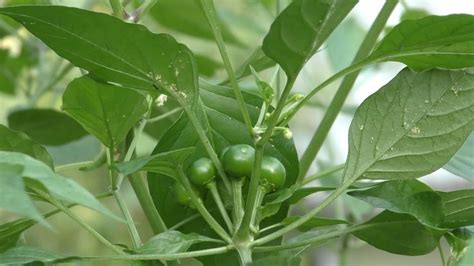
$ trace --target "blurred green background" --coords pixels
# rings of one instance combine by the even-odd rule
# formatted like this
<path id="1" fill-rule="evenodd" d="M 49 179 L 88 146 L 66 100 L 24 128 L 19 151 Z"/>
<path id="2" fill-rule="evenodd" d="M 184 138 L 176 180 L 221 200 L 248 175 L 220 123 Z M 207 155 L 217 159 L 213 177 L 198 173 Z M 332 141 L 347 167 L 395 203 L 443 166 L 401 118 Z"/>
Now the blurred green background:
<path id="1" fill-rule="evenodd" d="M 51 133 L 53 121 L 48 124 L 34 121 L 26 125 L 15 124 L 14 113 L 30 108 L 52 109 L 60 110 L 62 92 L 72 79 L 81 75 L 81 71 L 71 66 L 17 24 L 2 16 L 0 22 L 0 123 L 26 131 Z M 197 55 L 201 77 L 214 82 L 220 82 L 226 79 L 220 57 L 207 25 L 192 0 L 159 0 L 157 5 L 140 22 L 154 32 L 167 32 L 189 47 Z M 359 4 L 302 71 L 295 86 L 295 92 L 305 93 L 333 73 L 349 64 L 368 28 L 384 1 L 361 0 Z M 223 31 L 235 70 L 258 48 L 277 12 L 289 2 L 284 0 L 215 0 Z M 342 113 L 338 118 L 318 159 L 312 168 L 312 172 L 344 162 L 347 152 L 347 129 L 355 109 L 364 99 L 393 77 L 403 66 L 395 63 L 386 63 L 366 70 L 361 74 Z M 344 257 L 347 265 L 383 265 L 428 266 L 441 264 L 438 251 L 425 256 L 413 257 L 398 256 L 377 250 L 354 238 L 334 240 L 328 245 L 313 248 L 305 254 L 303 265 L 337 266 Z M 102 148 L 98 140 L 89 135 L 80 134 L 65 143 L 48 143 L 41 134 L 32 134 L 32 138 L 44 144 L 53 157 L 55 165 L 61 174 L 73 178 L 95 194 L 108 191 L 107 170 L 103 167 L 89 171 L 81 171 L 79 162 L 91 162 L 100 156 Z M 58 214 L 49 219 L 55 230 L 51 230 L 36 225 L 26 233 L 20 241 L 67 255 L 88 255 L 111 254 L 108 250 L 64 215 Z M 462 0 L 414 0 L 401 2 L 390 19 L 386 31 L 403 19 L 416 18 L 427 14 L 474 13 L 474 2 Z M 299 153 L 303 151 L 319 122 L 337 84 L 319 94 L 298 114 L 291 124 Z M 114 243 L 130 244 L 126 226 L 115 222 L 88 209 L 76 207 L 72 210 Z M 351 217 L 356 221 L 366 220 L 375 211 L 366 204 L 353 198 L 343 197 L 327 210 L 326 214 L 338 217 Z M 79 0 L 30 0 L 0 0 L 0 6 L 24 4 L 53 4 L 73 6 L 106 13 L 112 13 L 107 1 Z M 435 188 L 446 191 L 463 188 L 473 188 L 474 184 L 444 170 L 440 170 L 422 179 Z M 176 115 L 156 123 L 148 125 L 137 148 L 140 155 L 149 154 L 159 138 L 176 117 Z M 131 188 L 125 182 L 123 191 L 143 240 L 153 235 Z M 317 203 L 322 198 L 313 196 L 292 211 L 298 213 Z M 471 247 L 461 266 L 474 265 L 474 247 Z M 174 108 L 172 100 L 154 112 L 155 117 Z M 14 220 L 15 216 L 0 209 L 0 222 Z M 118 209 L 113 199 L 104 199 L 103 203 L 118 214 Z M 254 90 L 253 78 L 242 79 L 243 86 Z M 268 81 L 272 78 L 275 68 L 262 72 L 262 77 Z M 141 0 L 129 0 L 129 8 L 140 5 Z M 341 240 L 349 244 L 349 250 L 340 250 Z M 95 265 L 120 265 L 120 263 L 101 263 Z M 444 252 L 448 255 L 449 247 L 444 243 Z M 335 182 L 338 177 L 334 176 L 329 182 Z M 185 261 L 185 265 L 196 263 L 191 261 Z M 49 206 L 40 206 L 46 211 Z M 70 264 L 85 265 L 79 262 Z"/>

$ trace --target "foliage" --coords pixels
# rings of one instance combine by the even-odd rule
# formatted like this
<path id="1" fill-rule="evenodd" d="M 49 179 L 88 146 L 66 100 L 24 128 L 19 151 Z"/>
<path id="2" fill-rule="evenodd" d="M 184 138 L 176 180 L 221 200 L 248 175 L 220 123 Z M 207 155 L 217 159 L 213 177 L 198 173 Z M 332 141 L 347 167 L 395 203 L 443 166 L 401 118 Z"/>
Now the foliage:
<path id="1" fill-rule="evenodd" d="M 0 125 L 0 208 L 21 217 L 0 225 L 0 264 L 55 263 L 80 260 L 122 260 L 140 264 L 150 261 L 174 265 L 185 259 L 196 259 L 208 265 L 299 265 L 307 249 L 339 237 L 342 251 L 350 247 L 352 236 L 386 252 L 410 256 L 425 255 L 438 248 L 443 237 L 452 249 L 446 266 L 461 262 L 468 247 L 474 220 L 474 189 L 437 191 L 418 179 L 443 168 L 467 180 L 473 181 L 474 79 L 474 16 L 466 14 L 432 16 L 421 10 L 406 11 L 400 23 L 394 27 L 375 45 L 398 1 L 387 0 L 357 50 L 348 43 L 343 43 L 355 57 L 347 68 L 336 64 L 338 71 L 305 95 L 295 94 L 294 84 L 307 63 L 325 44 L 329 46 L 329 56 L 339 53 L 342 44 L 334 45 L 334 41 L 344 39 L 337 30 L 348 25 L 343 22 L 357 4 L 356 0 L 294 0 L 283 9 L 278 0 L 247 4 L 256 10 L 279 9 L 266 34 L 255 32 L 261 43 L 247 43 L 233 30 L 244 25 L 220 16 L 225 9 L 211 0 L 111 1 L 112 15 L 92 11 L 91 7 L 78 8 L 35 2 L 25 5 L 8 1 L 0 10 L 0 37 L 16 37 L 21 46 L 16 55 L 0 47 L 0 93 L 12 95 L 24 93 L 28 101 L 12 109 L 7 116 L 8 126 Z M 349 151 L 345 163 L 311 175 L 307 171 L 313 163 L 361 70 L 375 63 L 398 62 L 406 67 L 354 109 L 348 136 Z M 21 243 L 21 236 L 37 223 L 49 230 L 53 228 L 47 218 L 57 213 L 64 213 L 115 254 L 65 256 Z M 344 78 L 300 162 L 289 122 L 314 96 L 340 78 Z M 104 148 L 94 162 L 75 162 L 87 167 L 58 165 L 51 157 L 52 150 L 70 147 L 86 138 L 96 138 Z M 103 219 L 127 227 L 131 243 L 115 244 L 71 210 L 77 204 L 104 214 Z M 81 184 L 60 171 L 65 168 L 96 169 L 104 165 L 109 192 L 95 196 Z M 130 183 L 154 235 L 144 242 L 122 190 L 124 181 Z M 372 206 L 368 214 L 352 210 L 337 217 L 321 217 L 320 212 L 333 203 L 351 197 Z M 301 199 L 322 192 L 330 193 L 326 198 L 300 215 L 290 215 L 290 209 L 301 207 Z M 235 71 L 226 46 L 249 55 Z M 210 46 L 217 45 L 223 63 L 199 50 L 197 43 Z M 98 199 L 112 195 L 118 205 L 119 215 L 106 208 Z M 57 63 L 45 70 L 43 65 L 50 51 L 56 52 Z M 146 135 L 154 145 L 145 152 L 139 151 L 139 143 Z M 36 67 L 48 78 L 31 87 Z M 200 174 L 197 161 L 206 165 L 206 176 L 189 179 L 189 173 Z M 241 159 L 250 169 L 235 168 Z M 38 38 L 25 37 L 22 27 Z M 315 180 L 322 181 L 314 186 L 304 186 Z M 39 101 L 52 97 L 50 105 Z M 26 90 L 20 84 L 26 79 Z"/>

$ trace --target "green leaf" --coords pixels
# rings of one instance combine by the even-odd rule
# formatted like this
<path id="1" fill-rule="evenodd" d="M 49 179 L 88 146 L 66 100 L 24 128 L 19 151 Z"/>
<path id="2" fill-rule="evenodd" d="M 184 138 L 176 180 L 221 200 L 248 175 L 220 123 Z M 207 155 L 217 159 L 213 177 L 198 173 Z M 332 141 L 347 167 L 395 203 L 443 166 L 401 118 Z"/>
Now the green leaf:
<path id="1" fill-rule="evenodd" d="M 34 220 L 25 218 L 20 219 L 16 220 L 6 223 L 0 225 L 0 253 L 5 251 L 17 245 L 17 243 L 22 233 L 26 230 L 37 223 Z"/>
<path id="2" fill-rule="evenodd" d="M 39 109 L 33 108 L 31 109 L 22 110 L 11 113 L 8 117 L 8 121 L 9 127 L 15 130 L 23 132 L 39 143 L 45 145 L 60 145 L 68 143 L 72 141 L 77 140 L 88 134 L 82 127 L 82 126 L 66 114 L 50 109 Z"/>
<path id="3" fill-rule="evenodd" d="M 0 209 L 4 209 L 17 214 L 34 219 L 44 224 L 47 224 L 27 194 L 23 180 L 23 166 L 21 165 L 0 162 Z"/>
<path id="4" fill-rule="evenodd" d="M 368 60 L 376 59 L 387 61 L 396 61 L 401 62 L 416 70 L 424 70 L 437 67 L 441 68 L 456 69 L 474 66 L 474 26 L 474 16 L 463 14 L 457 14 L 445 16 L 429 16 L 415 20 L 407 20 L 394 27 L 390 33 L 385 37 L 371 55 Z"/>
<path id="5" fill-rule="evenodd" d="M 463 145 L 458 151 L 451 159 L 443 168 L 454 174 L 474 182 L 474 160 L 471 158 L 474 158 L 474 133 L 471 134 Z"/>
<path id="6" fill-rule="evenodd" d="M 10 164 L 22 166 L 23 168 L 22 176 L 28 180 L 33 180 L 41 183 L 50 195 L 58 199 L 72 203 L 76 203 L 95 210 L 112 218 L 119 219 L 107 209 L 91 194 L 81 186 L 72 180 L 54 173 L 48 166 L 41 162 L 34 159 L 27 155 L 15 152 L 6 152 L 0 151 L 0 164 Z"/>
<path id="7" fill-rule="evenodd" d="M 171 254 L 175 253 L 184 252 L 188 250 L 193 244 L 204 242 L 212 242 L 221 243 L 222 241 L 197 234 L 196 233 L 184 234 L 178 231 L 170 230 L 163 233 L 161 233 L 153 237 L 149 240 L 142 246 L 139 248 L 134 250 L 135 252 L 143 254 Z"/>
<path id="8" fill-rule="evenodd" d="M 57 260 L 63 258 L 63 257 L 54 253 L 40 249 L 40 248 L 24 246 L 18 246 L 20 247 L 15 247 L 4 252 L 0 254 L 0 265 L 24 265 L 28 263 L 37 262 L 52 262 Z"/>
<path id="9" fill-rule="evenodd" d="M 442 199 L 443 203 L 443 207 L 444 221 L 441 227 L 450 228 L 457 228 L 472 225 L 474 225 L 474 189 L 463 189 L 465 190 L 460 190 L 448 192 L 438 192 Z"/>
<path id="10" fill-rule="evenodd" d="M 305 248 L 298 248 L 300 249 L 283 250 L 283 251 L 264 253 L 266 254 L 255 254 L 257 258 L 252 262 L 252 266 L 270 266 L 268 265 L 275 266 L 300 266 L 302 261 L 301 256 Z"/>
<path id="11" fill-rule="evenodd" d="M 20 132 L 13 131 L 2 125 L 0 125 L 0 151 L 13 151 L 22 153 L 26 154 L 43 162 L 52 168 L 53 164 L 52 160 L 46 149 L 37 143 L 32 140 L 24 134 Z"/>
<path id="12" fill-rule="evenodd" d="M 204 76 L 208 77 L 212 77 L 216 71 L 222 68 L 222 64 L 218 62 L 217 62 L 210 58 L 205 56 L 199 55 L 195 55 L 196 60 L 197 64 L 197 68 L 199 69 L 199 73 Z"/>
<path id="13" fill-rule="evenodd" d="M 344 224 L 350 224 L 349 222 L 342 220 L 313 217 L 309 220 L 297 228 L 300 231 L 304 232 L 315 229 L 316 228 L 330 226 Z M 283 225 L 288 225 L 292 223 L 300 218 L 300 216 L 289 216 L 283 220 Z"/>
<path id="14" fill-rule="evenodd" d="M 201 82 L 202 88 L 200 92 L 202 107 L 206 113 L 207 117 L 203 117 L 199 114 L 205 130 L 210 133 L 210 140 L 218 154 L 225 148 L 231 145 L 243 143 L 252 145 L 253 141 L 244 124 L 238 104 L 235 100 L 233 89 L 221 86 L 215 86 Z M 149 174 L 148 179 L 151 194 L 158 209 L 169 227 L 196 213 L 185 206 L 179 205 L 174 198 L 171 188 L 175 182 L 165 175 Z M 206 155 L 205 151 L 194 129 L 186 117 L 182 116 L 165 134 L 159 142 L 154 152 L 155 154 L 190 147 L 196 147 L 196 152 L 189 159 L 190 161 Z M 265 147 L 265 154 L 278 158 L 285 166 L 287 173 L 287 180 L 285 187 L 293 185 L 298 174 L 298 160 L 293 140 L 285 138 L 281 133 L 272 137 L 271 143 Z M 258 117 L 262 101 L 258 96 L 242 91 L 252 120 L 255 124 Z M 206 234 L 199 230 L 207 230 L 207 226 L 193 228 L 205 236 Z M 185 225 L 184 230 L 189 230 Z M 285 217 L 280 217 L 280 221 Z"/>
<path id="15" fill-rule="evenodd" d="M 363 228 L 353 233 L 358 238 L 379 249 L 396 254 L 414 256 L 427 254 L 434 250 L 437 246 L 440 238 L 444 233 L 444 231 L 438 230 L 425 226 L 417 221 L 412 215 L 395 213 L 389 211 L 385 211 L 360 226 Z"/>
<path id="16" fill-rule="evenodd" d="M 214 37 L 212 32 L 203 13 L 196 0 L 183 0 L 179 1 L 171 0 L 160 0 L 150 11 L 150 15 L 159 23 L 167 28 L 193 36 L 214 41 Z M 224 40 L 230 43 L 240 45 L 241 43 L 232 33 L 224 23 L 219 20 L 219 27 L 223 36 Z"/>
<path id="17" fill-rule="evenodd" d="M 124 140 L 128 132 L 138 121 L 148 108 L 146 98 L 137 92 L 129 89 L 96 81 L 87 76 L 83 76 L 72 81 L 68 86 L 63 95 L 63 109 L 67 112 L 83 126 L 86 130 L 99 139 L 102 143 L 108 147 L 114 147 Z"/>
<path id="18" fill-rule="evenodd" d="M 195 68 L 195 61 L 189 49 L 167 34 L 154 34 L 142 25 L 127 23 L 113 16 L 81 9 L 59 6 L 19 6 L 17 7 L 0 8 L 0 13 L 9 16 L 22 24 L 32 33 L 62 57 L 68 60 L 73 64 L 88 71 L 95 77 L 136 89 L 153 90 L 154 86 L 162 89 L 183 103 L 195 104 L 197 100 L 197 74 Z"/>
<path id="19" fill-rule="evenodd" d="M 276 61 L 284 70 L 290 79 L 295 79 L 304 64 L 320 47 L 323 43 L 358 2 L 355 0 L 295 0 L 284 10 L 280 14 L 273 23 L 268 34 L 264 39 L 262 48 L 265 54 Z"/>
<path id="20" fill-rule="evenodd" d="M 405 68 L 391 81 L 364 101 L 357 110 L 351 125 L 349 135 L 349 151 L 344 178 L 353 180 L 357 178 L 392 179 L 404 179 L 417 178 L 437 170 L 448 162 L 472 131 L 474 126 L 474 75 L 461 71 L 432 70 L 417 73 Z"/>
<path id="21" fill-rule="evenodd" d="M 446 234 L 445 237 L 451 248 L 450 252 L 450 256 L 447 263 L 447 266 L 452 266 L 459 265 L 459 263 L 463 258 L 466 255 L 473 233 L 468 230 L 464 229 L 460 229 Z"/>
<path id="22" fill-rule="evenodd" d="M 369 189 L 349 192 L 348 194 L 362 200 L 367 202 L 375 207 L 389 210 L 393 212 L 410 214 L 418 219 L 422 223 L 435 227 L 441 224 L 443 219 L 443 206 L 441 197 L 437 193 L 432 191 L 428 186 L 421 182 L 416 180 L 395 180 L 382 183 Z"/>
<path id="23" fill-rule="evenodd" d="M 159 153 L 154 155 L 141 158 L 126 162 L 121 163 L 117 163 L 115 166 L 118 171 L 125 175 L 129 175 L 135 172 L 140 171 L 146 171 L 150 172 L 163 174 L 168 176 L 174 178 L 178 175 L 176 168 L 177 163 L 183 161 L 190 155 L 195 152 L 195 148 L 191 147 L 189 148 L 180 149 L 167 152 Z"/>

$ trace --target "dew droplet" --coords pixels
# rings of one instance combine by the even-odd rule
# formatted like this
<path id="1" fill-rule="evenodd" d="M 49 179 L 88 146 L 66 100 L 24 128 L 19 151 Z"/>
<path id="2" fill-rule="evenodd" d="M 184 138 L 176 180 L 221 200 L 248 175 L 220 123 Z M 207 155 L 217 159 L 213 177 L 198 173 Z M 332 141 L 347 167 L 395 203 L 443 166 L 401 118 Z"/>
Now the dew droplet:
<path id="1" fill-rule="evenodd" d="M 361 125 L 359 128 L 360 131 L 364 130 L 364 125 Z"/>

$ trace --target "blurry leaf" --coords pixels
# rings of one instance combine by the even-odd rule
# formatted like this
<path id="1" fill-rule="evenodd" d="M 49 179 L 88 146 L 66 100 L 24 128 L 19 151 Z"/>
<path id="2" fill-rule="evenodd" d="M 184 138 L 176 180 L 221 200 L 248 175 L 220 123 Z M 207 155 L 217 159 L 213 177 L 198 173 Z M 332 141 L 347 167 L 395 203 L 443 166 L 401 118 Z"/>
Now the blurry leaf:
<path id="1" fill-rule="evenodd" d="M 36 50 L 32 51 L 30 47 L 25 47 L 28 45 L 26 43 L 22 43 L 20 47 L 21 49 L 20 54 L 16 55 L 12 54 L 7 50 L 0 48 L 0 92 L 8 94 L 15 94 L 15 93 L 18 84 L 17 79 L 22 76 L 23 70 L 37 62 L 37 55 Z M 1 20 L 0 19 L 0 23 L 8 23 Z M 2 37 L 0 31 L 0 38 Z M 0 29 L 1 32 L 1 26 Z"/>
<path id="2" fill-rule="evenodd" d="M 312 218 L 297 228 L 298 230 L 303 232 L 307 231 L 312 230 L 315 228 L 329 226 L 343 224 L 350 224 L 349 222 L 342 220 L 332 219 L 313 217 Z M 281 222 L 285 225 L 288 225 L 292 223 L 300 218 L 300 216 L 290 216 L 286 218 Z"/>
<path id="3" fill-rule="evenodd" d="M 430 173 L 442 167 L 452 157 L 472 131 L 474 126 L 474 75 L 461 71 L 433 70 L 417 73 L 405 68 L 391 81 L 375 93 L 367 98 L 358 108 L 350 128 L 349 139 L 349 153 L 344 175 L 345 180 L 361 178 L 386 179 L 390 180 L 417 178 Z"/>
<path id="4" fill-rule="evenodd" d="M 132 173 L 139 171 L 146 171 L 150 172 L 163 174 L 173 178 L 177 177 L 176 167 L 177 163 L 182 161 L 195 152 L 195 148 L 190 147 L 188 148 L 180 149 L 167 152 L 160 153 L 126 162 L 120 163 L 115 164 L 116 169 L 120 172 L 125 175 L 129 175 Z"/>
<path id="5" fill-rule="evenodd" d="M 474 133 L 472 133 L 467 139 L 463 145 L 458 151 L 451 159 L 443 168 L 454 174 L 474 182 Z"/>
<path id="6" fill-rule="evenodd" d="M 22 110 L 11 113 L 8 117 L 8 123 L 11 129 L 23 132 L 39 143 L 45 145 L 61 145 L 78 139 L 88 134 L 82 127 L 82 126 L 66 114 L 50 109 L 33 109 Z"/>
<path id="7" fill-rule="evenodd" d="M 304 249 L 301 248 L 297 249 L 286 250 L 266 253 L 264 255 L 258 254 L 256 259 L 252 262 L 252 266 L 300 266 L 302 261 L 301 254 Z"/>
<path id="8" fill-rule="evenodd" d="M 197 63 L 198 69 L 200 74 L 205 76 L 208 77 L 212 77 L 217 70 L 221 68 L 222 68 L 222 64 L 213 60 L 211 58 L 199 55 L 195 56 Z"/>
<path id="9" fill-rule="evenodd" d="M 152 33 L 142 25 L 127 23 L 113 16 L 80 9 L 61 6 L 19 6 L 19 7 L 0 8 L 0 13 L 8 16 L 18 21 L 59 55 L 68 60 L 74 65 L 89 71 L 91 75 L 105 81 L 115 82 L 131 88 L 155 91 L 152 87 L 158 87 L 179 100 L 184 104 L 193 105 L 197 102 L 197 78 L 195 67 L 195 61 L 192 54 L 188 48 L 176 42 L 170 35 Z"/>
<path id="10" fill-rule="evenodd" d="M 377 248 L 391 253 L 403 255 L 414 256 L 427 254 L 434 250 L 437 246 L 440 238 L 445 232 L 427 227 L 418 222 L 412 215 L 395 213 L 389 211 L 385 211 L 363 224 L 361 229 L 353 233 L 358 238 Z"/>
<path id="11" fill-rule="evenodd" d="M 329 37 L 326 44 L 323 47 L 327 52 L 329 60 L 334 70 L 338 71 L 350 65 L 366 33 L 366 31 L 362 25 L 355 18 L 349 18 L 343 21 L 334 31 Z"/>
<path id="12" fill-rule="evenodd" d="M 49 251 L 46 251 L 39 248 L 33 247 L 23 246 L 19 246 L 8 250 L 3 253 L 0 253 L 0 265 L 24 265 L 28 263 L 37 262 L 52 262 L 62 258 L 62 256 L 56 254 Z"/>
<path id="13" fill-rule="evenodd" d="M 102 143 L 108 147 L 114 147 L 124 140 L 128 132 L 138 121 L 147 110 L 147 103 L 146 98 L 137 92 L 129 89 L 96 81 L 86 76 L 73 80 L 68 86 L 63 95 L 63 109 L 67 112 L 83 126 L 88 131 L 99 139 Z"/>
<path id="14" fill-rule="evenodd" d="M 153 237 L 149 240 L 142 246 L 134 251 L 141 254 L 170 254 L 182 252 L 186 251 L 194 244 L 202 242 L 212 242 L 221 243 L 222 241 L 203 236 L 195 233 L 188 234 L 184 234 L 178 231 L 171 230 L 161 233 Z"/>
<path id="15" fill-rule="evenodd" d="M 150 10 L 149 14 L 162 25 L 170 29 L 193 36 L 210 40 L 214 40 L 213 34 L 202 11 L 199 6 L 198 2 L 194 0 L 182 0 L 178 1 L 174 0 L 161 0 Z M 237 39 L 223 22 L 219 20 L 219 27 L 225 41 L 234 44 L 241 45 L 241 42 Z"/>
<path id="16" fill-rule="evenodd" d="M 5 251 L 17 245 L 18 240 L 22 233 L 36 223 L 34 220 L 24 218 L 20 219 L 11 222 L 5 223 L 0 225 L 0 253 Z"/>
<path id="17" fill-rule="evenodd" d="M 338 25 L 352 9 L 356 4 L 357 0 L 295 0 L 284 10 L 278 16 L 271 26 L 270 30 L 263 42 L 262 48 L 266 55 L 275 60 L 285 71 L 289 79 L 295 79 L 304 64 L 320 47 Z"/>
<path id="18" fill-rule="evenodd" d="M 474 189 L 463 189 L 465 190 L 460 190 L 448 192 L 438 192 L 442 199 L 444 206 L 443 215 L 444 213 L 444 221 L 441 227 L 452 228 L 457 228 L 472 225 L 474 225 Z"/>
<path id="19" fill-rule="evenodd" d="M 22 133 L 11 130 L 4 126 L 0 124 L 0 151 L 13 151 L 22 153 L 26 154 L 43 162 L 52 168 L 53 167 L 53 163 L 51 158 L 47 151 L 40 145 L 33 141 L 29 137 Z"/>
<path id="20" fill-rule="evenodd" d="M 258 47 L 244 63 L 235 71 L 236 78 L 239 79 L 245 78 L 251 74 L 250 66 L 251 66 L 258 72 L 262 71 L 271 67 L 275 66 L 276 62 L 272 59 L 266 56 L 261 47 Z M 228 80 L 222 83 L 224 83 L 225 84 L 229 82 Z"/>
<path id="21" fill-rule="evenodd" d="M 445 237 L 451 248 L 450 251 L 450 256 L 447 263 L 447 266 L 454 266 L 458 264 L 466 254 L 468 248 L 470 243 L 470 241 L 473 235 L 470 231 L 464 229 L 460 229 L 446 234 Z"/>
<path id="22" fill-rule="evenodd" d="M 72 203 L 76 203 L 95 210 L 110 217 L 119 219 L 107 209 L 91 194 L 81 186 L 72 180 L 54 173 L 48 166 L 41 162 L 34 159 L 27 155 L 15 152 L 6 152 L 0 151 L 0 164 L 12 164 L 22 166 L 23 168 L 22 177 L 36 181 L 42 184 L 47 190 L 46 192 L 55 198 Z"/>
<path id="23" fill-rule="evenodd" d="M 400 17 L 400 21 L 411 20 L 416 19 L 420 19 L 429 15 L 429 13 L 427 10 L 418 8 L 411 8 L 409 9 L 404 9 Z"/>
<path id="24" fill-rule="evenodd" d="M 440 196 L 425 184 L 417 180 L 396 180 L 382 183 L 369 189 L 349 192 L 348 194 L 369 203 L 376 208 L 381 208 L 389 210 L 393 212 L 410 214 L 415 217 L 424 224 L 436 227 L 441 224 L 443 219 L 442 200 Z"/>
<path id="25" fill-rule="evenodd" d="M 390 33 L 386 35 L 379 45 L 370 56 L 369 60 L 397 61 L 403 63 L 416 70 L 424 70 L 437 67 L 438 68 L 456 69 L 470 67 L 474 66 L 474 26 L 474 16 L 463 14 L 457 14 L 445 16 L 428 16 L 420 19 L 403 21 L 392 29 Z"/>
<path id="26" fill-rule="evenodd" d="M 80 162 L 93 161 L 98 157 L 101 152 L 104 152 L 103 146 L 97 138 L 91 135 L 88 135 L 78 140 L 59 146 L 48 146 L 47 149 L 53 159 L 54 164 L 57 166 L 74 163 Z"/>
<path id="27" fill-rule="evenodd" d="M 31 218 L 45 224 L 47 224 L 25 191 L 25 187 L 23 181 L 23 165 L 5 163 L 1 162 L 0 165 L 0 209 L 4 209 L 22 216 Z"/>

